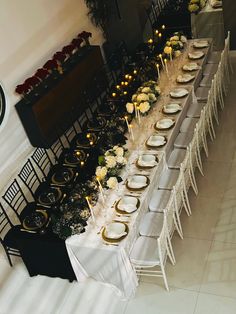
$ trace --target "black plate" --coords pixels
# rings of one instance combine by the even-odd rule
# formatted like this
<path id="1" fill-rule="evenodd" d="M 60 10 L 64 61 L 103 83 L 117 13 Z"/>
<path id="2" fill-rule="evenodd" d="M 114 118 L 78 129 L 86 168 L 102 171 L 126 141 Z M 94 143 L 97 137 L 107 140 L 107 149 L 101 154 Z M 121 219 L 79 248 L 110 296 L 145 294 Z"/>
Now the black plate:
<path id="1" fill-rule="evenodd" d="M 62 192 L 59 187 L 50 187 L 40 195 L 39 194 L 38 201 L 39 203 L 43 205 L 49 206 L 54 204 L 58 202 L 61 198 L 62 196 Z"/>
<path id="2" fill-rule="evenodd" d="M 63 167 L 63 168 L 58 169 L 52 176 L 51 180 L 53 184 L 65 185 L 67 184 L 73 179 L 74 175 L 74 171 L 70 168 Z"/>
<path id="3" fill-rule="evenodd" d="M 38 230 L 45 226 L 47 223 L 49 218 L 47 212 L 43 210 L 37 210 L 24 218 L 22 225 L 24 228 L 24 229 L 32 231 Z"/>

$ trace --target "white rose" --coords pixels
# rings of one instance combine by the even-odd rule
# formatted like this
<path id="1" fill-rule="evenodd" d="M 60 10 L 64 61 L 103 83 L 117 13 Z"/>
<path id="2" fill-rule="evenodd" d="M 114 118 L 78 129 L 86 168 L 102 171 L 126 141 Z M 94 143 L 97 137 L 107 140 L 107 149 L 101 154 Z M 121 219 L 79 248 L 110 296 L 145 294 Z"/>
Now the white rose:
<path id="1" fill-rule="evenodd" d="M 132 97 L 132 102 L 135 102 L 137 99 L 137 94 L 134 94 Z"/>
<path id="2" fill-rule="evenodd" d="M 127 103 L 126 106 L 127 112 L 132 114 L 134 110 L 134 106 L 133 103 Z"/>
<path id="3" fill-rule="evenodd" d="M 148 101 L 149 99 L 148 95 L 147 95 L 143 93 L 139 94 L 137 97 L 137 101 L 140 102 L 144 101 Z"/>
<path id="4" fill-rule="evenodd" d="M 172 48 L 167 46 L 164 48 L 164 53 L 167 54 L 171 54 L 172 50 Z"/>
<path id="5" fill-rule="evenodd" d="M 175 35 L 176 36 L 172 36 L 170 39 L 170 41 L 179 41 L 179 36 Z"/>
<path id="6" fill-rule="evenodd" d="M 151 92 L 151 91 L 150 87 L 146 87 L 142 88 L 142 93 L 146 93 L 146 94 Z"/>
<path id="7" fill-rule="evenodd" d="M 150 105 L 149 102 L 145 101 L 147 102 L 141 102 L 139 106 L 139 109 L 141 113 L 145 113 L 150 109 Z"/>
<path id="8" fill-rule="evenodd" d="M 180 41 L 178 41 L 179 46 L 182 48 L 183 48 L 183 43 Z"/>
<path id="9" fill-rule="evenodd" d="M 155 94 L 151 93 L 149 93 L 148 96 L 149 96 L 149 100 L 153 102 L 154 101 L 156 101 L 156 97 Z"/>
<path id="10" fill-rule="evenodd" d="M 187 40 L 186 36 L 182 35 L 181 35 L 180 39 L 182 43 L 186 43 L 187 41 Z"/>
<path id="11" fill-rule="evenodd" d="M 181 51 L 180 50 L 176 50 L 174 53 L 175 57 L 179 57 L 181 55 Z"/>
<path id="12" fill-rule="evenodd" d="M 116 165 L 116 157 L 114 156 L 106 156 L 105 159 L 106 163 L 106 167 L 109 168 L 114 168 Z"/>
<path id="13" fill-rule="evenodd" d="M 157 84 L 154 88 L 156 93 L 160 94 L 161 92 L 160 88 Z"/>
<path id="14" fill-rule="evenodd" d="M 166 46 L 170 46 L 171 45 L 170 41 L 167 41 L 166 44 Z"/>
<path id="15" fill-rule="evenodd" d="M 123 156 L 118 156 L 117 159 L 117 163 L 121 165 L 126 165 L 127 163 L 127 162 L 126 158 L 122 157 Z"/>
<path id="16" fill-rule="evenodd" d="M 114 150 L 115 152 L 115 154 L 119 157 L 123 157 L 124 153 L 124 149 L 122 147 L 118 147 Z"/>
<path id="17" fill-rule="evenodd" d="M 115 177 L 110 177 L 107 182 L 107 184 L 108 188 L 113 189 L 115 189 L 118 183 L 117 178 Z"/>
<path id="18" fill-rule="evenodd" d="M 96 169 L 96 176 L 101 180 L 103 180 L 105 177 L 107 173 L 107 168 L 105 167 L 98 166 Z"/>

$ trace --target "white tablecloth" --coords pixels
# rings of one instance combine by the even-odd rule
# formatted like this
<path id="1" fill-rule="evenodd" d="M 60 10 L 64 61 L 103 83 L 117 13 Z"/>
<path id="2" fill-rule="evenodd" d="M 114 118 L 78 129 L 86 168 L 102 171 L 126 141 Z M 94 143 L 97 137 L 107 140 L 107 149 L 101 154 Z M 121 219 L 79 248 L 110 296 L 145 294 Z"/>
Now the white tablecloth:
<path id="1" fill-rule="evenodd" d="M 138 282 L 136 274 L 129 260 L 129 253 L 133 244 L 138 236 L 138 226 L 143 215 L 147 212 L 150 199 L 155 188 L 157 188 L 160 175 L 165 166 L 165 160 L 172 150 L 174 141 L 179 131 L 180 126 L 185 116 L 192 98 L 192 89 L 197 87 L 202 75 L 201 69 L 196 72 L 195 80 L 191 83 L 184 86 L 189 91 L 189 95 L 184 98 L 175 100 L 184 107 L 179 114 L 174 116 L 175 120 L 175 126 L 171 130 L 159 133 L 164 134 L 167 138 L 168 142 L 163 148 L 152 150 L 148 150 L 145 143 L 148 137 L 155 132 L 153 124 L 163 116 L 162 109 L 163 105 L 170 102 L 169 91 L 178 84 L 175 81 L 182 65 L 189 61 L 186 56 L 187 52 L 191 50 L 192 41 L 189 41 L 186 50 L 182 57 L 173 61 L 175 65 L 169 66 L 169 72 L 172 73 L 170 81 L 162 72 L 162 79 L 160 83 L 162 90 L 162 94 L 158 99 L 156 104 L 148 116 L 141 118 L 141 125 L 136 124 L 134 129 L 135 141 L 128 140 L 127 147 L 130 153 L 127 166 L 122 174 L 123 182 L 119 184 L 119 188 L 114 191 L 108 191 L 106 197 L 106 203 L 104 206 L 100 197 L 94 211 L 96 218 L 96 227 L 90 220 L 85 233 L 78 235 L 74 235 L 66 240 L 66 246 L 70 260 L 78 281 L 85 280 L 88 276 L 105 284 L 109 284 L 116 288 L 119 293 L 125 298 L 129 298 L 134 296 Z M 121 219 L 117 214 L 113 204 L 125 194 L 136 196 L 140 199 L 140 207 L 128 217 L 121 218 L 128 221 L 129 232 L 126 238 L 121 241 L 118 245 L 109 245 L 105 243 L 101 236 L 101 228 L 111 221 Z M 126 188 L 125 183 L 127 177 L 132 174 L 144 174 L 148 175 L 150 182 L 149 186 L 144 190 L 140 192 L 131 192 Z M 150 170 L 140 170 L 136 168 L 135 163 L 138 157 L 143 152 L 153 153 L 158 156 L 159 162 L 157 166 Z M 205 54 L 203 59 L 197 61 L 202 67 L 205 64 L 210 48 L 204 48 Z"/>

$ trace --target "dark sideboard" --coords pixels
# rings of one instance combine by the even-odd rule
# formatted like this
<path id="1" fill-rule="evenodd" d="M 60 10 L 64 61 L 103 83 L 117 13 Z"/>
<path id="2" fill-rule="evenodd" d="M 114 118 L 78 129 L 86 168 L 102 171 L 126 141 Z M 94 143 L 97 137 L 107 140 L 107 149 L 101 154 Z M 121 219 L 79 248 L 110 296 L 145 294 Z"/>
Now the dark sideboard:
<path id="1" fill-rule="evenodd" d="M 63 67 L 63 73 L 55 75 L 55 73 L 51 75 L 37 88 L 28 97 L 24 98 L 15 105 L 17 111 L 32 146 L 48 148 L 56 139 L 59 134 L 55 131 L 60 125 L 64 123 L 66 119 L 76 107 L 77 114 L 81 113 L 82 114 L 86 108 L 86 102 L 82 101 L 81 95 L 84 90 L 89 84 L 93 77 L 102 67 L 104 63 L 102 56 L 101 51 L 99 46 L 87 46 L 79 54 L 74 56 L 66 62 Z"/>

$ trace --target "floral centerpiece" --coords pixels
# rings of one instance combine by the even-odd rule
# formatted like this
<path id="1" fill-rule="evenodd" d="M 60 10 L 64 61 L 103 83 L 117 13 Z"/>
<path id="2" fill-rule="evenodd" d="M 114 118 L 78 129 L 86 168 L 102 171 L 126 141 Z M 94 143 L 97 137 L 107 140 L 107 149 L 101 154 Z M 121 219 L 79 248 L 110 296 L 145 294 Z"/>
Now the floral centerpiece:
<path id="1" fill-rule="evenodd" d="M 130 114 L 136 113 L 138 109 L 140 113 L 140 114 L 145 115 L 149 112 L 153 105 L 156 101 L 161 92 L 157 82 L 153 81 L 149 81 L 144 83 L 141 87 L 139 87 L 135 94 L 132 97 L 132 102 L 128 102 L 126 105 L 127 112 Z"/>
<path id="2" fill-rule="evenodd" d="M 180 32 L 175 32 L 172 37 L 170 37 L 167 41 L 165 45 L 164 50 L 165 57 L 169 57 L 171 53 L 171 55 L 177 57 L 181 54 L 181 50 L 184 48 L 184 44 L 188 41 L 187 40 L 186 36 L 182 35 L 184 34 Z"/>
<path id="3" fill-rule="evenodd" d="M 189 4 L 188 5 L 188 9 L 190 13 L 194 13 L 196 14 L 204 8 L 206 4 L 207 0 L 190 0 Z"/>
<path id="4" fill-rule="evenodd" d="M 120 173 L 123 167 L 127 164 L 127 160 L 125 156 L 125 154 L 126 150 L 121 146 L 116 145 L 111 149 L 107 150 L 103 156 L 99 156 L 98 162 L 99 166 L 96 169 L 96 177 L 102 185 L 104 187 L 110 189 L 115 189 L 118 183 L 122 181 L 122 178 L 120 177 Z"/>

